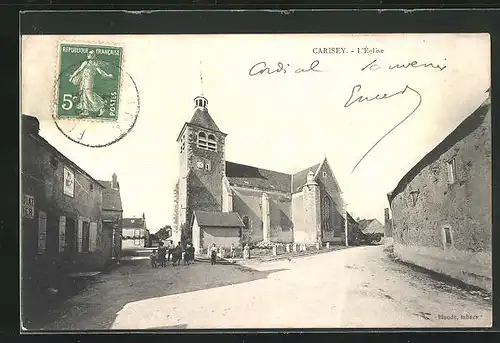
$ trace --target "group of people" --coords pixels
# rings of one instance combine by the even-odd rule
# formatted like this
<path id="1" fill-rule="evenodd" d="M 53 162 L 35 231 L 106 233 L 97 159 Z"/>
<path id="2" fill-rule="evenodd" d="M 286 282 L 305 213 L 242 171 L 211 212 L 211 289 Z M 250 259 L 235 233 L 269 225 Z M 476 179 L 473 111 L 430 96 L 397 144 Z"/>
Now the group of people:
<path id="1" fill-rule="evenodd" d="M 211 247 L 209 249 L 211 264 L 214 265 L 215 265 L 217 260 L 218 250 L 215 243 L 213 243 Z M 231 258 L 235 259 L 235 248 L 233 242 L 230 247 L 230 254 Z"/>
<path id="2" fill-rule="evenodd" d="M 157 250 L 153 250 L 152 254 L 150 255 L 151 267 L 154 268 L 161 266 L 162 267 L 166 267 L 171 260 L 173 266 L 180 265 L 181 261 L 186 265 L 194 262 L 195 248 L 189 243 L 185 248 L 179 241 L 177 246 L 174 246 L 173 241 L 170 240 L 167 246 L 162 242 L 159 243 L 159 247 Z"/>

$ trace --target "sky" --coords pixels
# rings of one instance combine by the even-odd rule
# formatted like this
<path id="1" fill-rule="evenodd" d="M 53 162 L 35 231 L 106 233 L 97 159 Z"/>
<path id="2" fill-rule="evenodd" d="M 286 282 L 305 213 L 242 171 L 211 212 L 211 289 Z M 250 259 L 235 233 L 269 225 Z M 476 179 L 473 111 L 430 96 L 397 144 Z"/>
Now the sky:
<path id="1" fill-rule="evenodd" d="M 348 211 L 356 218 L 378 218 L 383 224 L 384 208 L 388 207 L 387 195 L 416 163 L 441 141 L 483 102 L 490 84 L 490 35 L 484 34 L 290 35 L 121 35 L 67 36 L 51 35 L 23 36 L 21 48 L 21 112 L 40 119 L 40 134 L 65 155 L 98 180 L 110 180 L 113 173 L 118 175 L 125 218 L 144 214 L 151 233 L 172 222 L 174 186 L 178 176 L 179 156 L 176 139 L 184 123 L 190 120 L 194 112 L 194 98 L 202 93 L 208 100 L 208 110 L 219 128 L 226 134 L 226 160 L 287 173 L 293 173 L 320 162 L 326 157 L 341 187 Z M 140 108 L 136 125 L 123 139 L 107 147 L 91 148 L 72 142 L 58 130 L 52 118 L 54 92 L 58 77 L 58 44 L 62 43 L 116 45 L 123 47 L 122 69 L 132 76 L 139 92 Z M 265 61 L 268 67 L 277 69 L 280 61 L 287 71 L 249 76 L 252 66 Z M 353 171 L 360 158 L 383 136 L 408 115 L 411 115 L 375 146 Z M 378 94 L 392 95 L 380 100 L 356 101 L 360 95 L 372 99 Z M 312 63 L 316 63 L 315 71 L 296 73 L 297 68 L 308 70 Z M 389 68 L 395 64 L 406 65 L 414 61 L 413 66 L 406 68 Z M 343 48 L 346 53 L 316 53 L 341 51 L 327 48 Z M 379 53 L 362 53 L 365 47 Z M 100 135 L 105 135 L 95 126 L 91 126 Z M 375 60 L 371 68 L 363 68 Z M 416 66 L 431 63 L 428 67 Z"/>

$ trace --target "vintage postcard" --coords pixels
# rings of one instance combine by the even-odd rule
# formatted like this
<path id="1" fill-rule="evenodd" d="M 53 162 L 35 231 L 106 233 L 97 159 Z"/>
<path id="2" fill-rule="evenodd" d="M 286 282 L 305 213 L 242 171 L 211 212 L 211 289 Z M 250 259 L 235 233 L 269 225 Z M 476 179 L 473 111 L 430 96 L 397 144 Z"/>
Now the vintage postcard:
<path id="1" fill-rule="evenodd" d="M 204 35 L 23 35 L 21 47 L 21 201 L 20 208 L 21 321 L 23 330 L 306 329 L 409 328 L 486 328 L 492 326 L 491 83 L 490 35 L 478 34 L 317 34 Z"/>

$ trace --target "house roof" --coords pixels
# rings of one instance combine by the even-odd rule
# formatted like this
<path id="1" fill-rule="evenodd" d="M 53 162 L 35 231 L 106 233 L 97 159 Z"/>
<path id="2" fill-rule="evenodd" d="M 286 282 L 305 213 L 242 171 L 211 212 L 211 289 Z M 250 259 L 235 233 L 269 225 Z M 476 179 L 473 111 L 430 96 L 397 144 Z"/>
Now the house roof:
<path id="1" fill-rule="evenodd" d="M 400 181 L 394 190 L 386 195 L 390 204 L 395 196 L 401 192 L 406 186 L 410 182 L 419 174 L 421 170 L 438 159 L 441 155 L 450 149 L 454 145 L 469 135 L 482 124 L 484 120 L 491 108 L 491 95 L 489 89 L 487 90 L 488 97 L 474 112 L 463 121 L 440 143 L 432 150 L 423 157 Z"/>
<path id="2" fill-rule="evenodd" d="M 105 186 L 95 179 L 88 173 L 79 166 L 74 162 L 64 155 L 51 144 L 41 136 L 39 135 L 29 134 L 31 137 L 37 141 L 37 143 L 43 146 L 57 156 L 82 174 L 87 177 L 96 184 L 102 188 L 106 187 Z M 22 115 L 25 116 L 27 115 Z"/>
<path id="3" fill-rule="evenodd" d="M 273 171 L 256 167 L 240 164 L 226 161 L 226 175 L 231 185 L 239 186 L 249 188 L 256 188 L 262 190 L 288 192 L 290 192 L 291 175 L 289 174 Z"/>
<path id="4" fill-rule="evenodd" d="M 309 171 L 313 171 L 314 175 L 315 173 L 315 176 L 318 170 L 321 165 L 321 163 L 319 163 L 314 165 L 300 171 L 292 175 L 292 193 L 295 193 L 301 191 L 303 186 L 306 184 Z"/>
<path id="5" fill-rule="evenodd" d="M 384 226 L 377 220 L 379 219 L 369 219 L 367 220 L 363 219 L 358 222 L 359 226 L 359 227 L 363 233 L 384 233 Z"/>
<path id="6" fill-rule="evenodd" d="M 103 210 L 123 211 L 120 192 L 119 189 L 112 189 L 111 186 L 112 182 L 108 181 L 104 181 L 98 180 L 105 188 L 102 192 L 103 205 Z"/>
<path id="7" fill-rule="evenodd" d="M 220 227 L 245 227 L 240 217 L 237 213 L 233 212 L 212 212 L 198 211 L 194 211 L 194 216 L 199 226 Z"/>
<path id="8" fill-rule="evenodd" d="M 144 224 L 144 219 L 142 218 L 123 218 L 122 221 L 122 228 L 133 228 L 142 227 Z"/>

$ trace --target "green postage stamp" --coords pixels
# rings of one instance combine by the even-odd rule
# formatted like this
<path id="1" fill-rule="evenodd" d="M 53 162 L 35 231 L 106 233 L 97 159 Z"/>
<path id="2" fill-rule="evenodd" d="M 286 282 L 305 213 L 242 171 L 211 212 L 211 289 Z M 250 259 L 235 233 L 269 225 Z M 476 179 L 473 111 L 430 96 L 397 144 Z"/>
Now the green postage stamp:
<path id="1" fill-rule="evenodd" d="M 60 44 L 59 49 L 60 56 L 58 94 L 57 99 L 57 117 L 61 119 L 88 118 L 112 121 L 118 119 L 118 108 L 120 96 L 121 65 L 122 59 L 122 48 L 118 47 L 99 45 L 71 44 Z"/>

